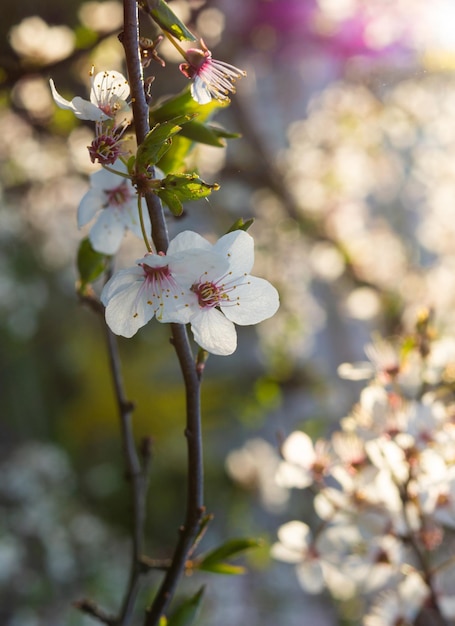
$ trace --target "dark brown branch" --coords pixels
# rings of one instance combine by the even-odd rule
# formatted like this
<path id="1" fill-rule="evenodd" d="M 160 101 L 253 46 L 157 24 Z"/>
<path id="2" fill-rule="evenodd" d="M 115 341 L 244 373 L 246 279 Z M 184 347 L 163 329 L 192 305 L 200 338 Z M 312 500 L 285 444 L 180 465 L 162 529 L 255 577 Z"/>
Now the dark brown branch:
<path id="1" fill-rule="evenodd" d="M 90 600 L 84 600 L 74 604 L 84 612 L 88 613 L 107 624 L 115 624 L 115 626 L 127 626 L 130 622 L 140 585 L 140 579 L 145 570 L 142 560 L 146 497 L 147 479 L 151 453 L 151 443 L 149 439 L 144 440 L 141 447 L 142 467 L 137 451 L 133 433 L 132 420 L 134 405 L 127 399 L 124 387 L 117 339 L 104 322 L 104 327 L 108 351 L 110 369 L 112 376 L 115 397 L 118 408 L 121 428 L 121 438 L 125 463 L 126 477 L 131 484 L 132 516 L 133 523 L 132 534 L 132 553 L 129 580 L 118 618 L 107 617 Z M 92 293 L 79 294 L 81 302 L 87 305 L 95 312 L 104 316 L 104 306 Z"/>
<path id="2" fill-rule="evenodd" d="M 145 626 L 156 626 L 171 601 L 179 580 L 184 571 L 185 564 L 197 534 L 203 511 L 203 480 L 202 443 L 200 409 L 200 381 L 185 326 L 172 323 L 172 334 L 173 342 L 179 361 L 185 385 L 187 414 L 185 435 L 187 439 L 188 459 L 188 481 L 186 513 L 184 526 L 180 530 L 180 536 L 170 565 L 150 609 L 146 613 Z M 135 0 L 124 0 L 124 32 L 122 40 L 124 47 L 129 81 L 131 92 L 137 143 L 141 144 L 149 130 L 149 112 L 145 96 L 139 50 L 138 9 Z M 156 251 L 166 252 L 169 242 L 166 223 L 160 199 L 155 194 L 146 194 L 146 201 L 152 225 L 152 237 Z"/>
<path id="3" fill-rule="evenodd" d="M 118 623 L 116 618 L 107 614 L 94 603 L 90 600 L 86 599 L 82 599 L 73 603 L 73 606 L 85 614 L 89 615 L 100 622 L 105 624 L 108 626 L 114 626 Z"/>
<path id="4" fill-rule="evenodd" d="M 105 328 L 110 367 L 113 379 L 115 395 L 120 417 L 122 443 L 126 469 L 126 476 L 131 485 L 132 515 L 132 551 L 129 580 L 117 622 L 118 626 L 127 626 L 130 622 L 140 585 L 140 580 L 143 570 L 141 563 L 141 558 L 143 550 L 146 494 L 146 474 L 141 465 L 133 435 L 132 418 L 134 407 L 132 403 L 127 400 L 124 388 L 117 340 L 106 324 Z"/>
<path id="5" fill-rule="evenodd" d="M 185 433 L 188 449 L 188 477 L 187 500 L 185 524 L 180 529 L 180 534 L 170 566 L 159 590 L 151 606 L 146 615 L 145 626 L 156 626 L 161 616 L 165 611 L 175 592 L 180 577 L 184 571 L 187 559 L 191 551 L 199 530 L 201 520 L 205 510 L 203 504 L 203 486 L 202 439 L 200 413 L 200 380 L 195 367 L 185 327 L 173 323 L 172 328 L 174 345 L 180 362 L 185 382 L 187 407 L 187 427 Z"/>

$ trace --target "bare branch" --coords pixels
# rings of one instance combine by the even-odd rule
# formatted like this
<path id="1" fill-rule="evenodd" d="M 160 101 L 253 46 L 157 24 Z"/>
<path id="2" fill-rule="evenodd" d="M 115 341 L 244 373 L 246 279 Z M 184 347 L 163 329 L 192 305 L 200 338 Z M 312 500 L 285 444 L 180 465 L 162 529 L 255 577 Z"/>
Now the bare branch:
<path id="1" fill-rule="evenodd" d="M 126 476 L 131 485 L 132 515 L 132 552 L 129 581 L 124 597 L 118 621 L 119 626 L 126 626 L 130 622 L 140 585 L 140 580 L 143 570 L 141 563 L 141 557 L 143 550 L 146 495 L 146 475 L 141 465 L 133 435 L 132 418 L 134 406 L 131 402 L 127 400 L 124 389 L 117 340 L 106 324 L 105 329 L 108 348 L 110 367 L 112 374 L 116 399 L 118 407 L 121 427 L 122 443 L 126 469 Z"/>
<path id="2" fill-rule="evenodd" d="M 198 532 L 200 521 L 204 511 L 203 502 L 203 481 L 202 442 L 200 408 L 200 378 L 196 366 L 185 326 L 172 323 L 173 343 L 178 357 L 185 385 L 187 414 L 185 431 L 188 453 L 188 481 L 186 513 L 184 526 L 180 530 L 180 536 L 170 565 L 150 609 L 146 612 L 145 626 L 156 626 L 171 600 L 179 580 L 184 571 L 186 561 Z M 139 48 L 138 15 L 136 0 L 124 0 L 124 30 L 122 41 L 124 47 L 132 99 L 132 107 L 138 145 L 142 143 L 149 130 L 149 112 L 144 87 Z M 169 242 L 164 212 L 160 199 L 154 193 L 148 193 L 146 199 L 152 226 L 152 236 L 156 251 L 166 252 Z"/>
<path id="3" fill-rule="evenodd" d="M 73 606 L 84 613 L 92 617 L 100 622 L 105 624 L 109 626 L 114 626 L 118 623 L 116 618 L 107 614 L 94 603 L 88 599 L 83 599 L 73 603 Z"/>

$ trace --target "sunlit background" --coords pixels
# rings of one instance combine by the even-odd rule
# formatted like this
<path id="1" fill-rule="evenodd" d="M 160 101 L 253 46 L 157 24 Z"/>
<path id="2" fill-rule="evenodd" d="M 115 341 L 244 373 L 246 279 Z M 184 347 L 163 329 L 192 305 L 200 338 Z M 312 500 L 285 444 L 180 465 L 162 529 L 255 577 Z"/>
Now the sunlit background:
<path id="1" fill-rule="evenodd" d="M 302 496 L 277 487 L 274 480 L 279 444 L 290 431 L 301 426 L 312 436 L 327 434 L 356 402 L 359 384 L 338 379 L 339 363 L 364 359 L 363 347 L 373 333 L 393 334 L 412 327 L 422 306 L 433 309 L 436 329 L 449 336 L 455 331 L 455 4 L 450 0 L 172 0 L 171 7 L 212 48 L 214 56 L 247 70 L 229 109 L 218 115 L 217 122 L 243 136 L 223 148 L 198 147 L 191 156 L 205 180 L 220 183 L 222 189 L 205 201 L 191 205 L 183 218 L 169 220 L 171 236 L 190 227 L 213 239 L 224 233 L 238 217 L 255 218 L 251 232 L 256 242 L 255 274 L 270 280 L 281 292 L 281 308 L 275 317 L 256 328 L 239 330 L 239 349 L 233 357 L 209 357 L 203 395 L 208 510 L 216 515 L 206 539 L 206 548 L 232 536 L 258 536 L 274 542 L 277 527 L 292 515 L 312 517 L 311 510 Z M 95 167 L 87 156 L 93 128 L 54 106 L 48 85 L 51 75 L 64 97 L 87 96 L 89 68 L 123 70 L 123 50 L 116 36 L 122 28 L 122 5 L 116 2 L 38 0 L 2 4 L 0 24 L 0 151 L 1 173 L 0 210 L 0 383 L 2 414 L 0 504 L 0 622 L 6 626 L 77 626 L 94 623 L 71 607 L 72 601 L 87 595 L 115 611 L 126 579 L 129 509 L 119 441 L 119 429 L 100 320 L 78 302 L 75 292 L 75 256 L 82 234 L 76 227 L 76 209 Z M 168 556 L 182 518 L 186 468 L 181 380 L 165 325 L 151 323 L 133 339 L 120 342 L 129 397 L 136 403 L 135 432 L 138 439 L 151 434 L 154 444 L 146 547 L 152 556 Z M 248 559 L 250 574 L 240 579 L 207 578 L 207 599 L 198 624 L 269 626 L 357 624 L 358 616 L 325 598 L 305 596 L 289 566 L 271 561 L 266 546 Z M 154 101 L 185 87 L 174 50 L 164 45 L 159 49 L 168 66 L 152 66 Z M 117 264 L 142 255 L 140 244 L 127 237 Z M 144 20 L 143 35 L 154 36 L 151 24 Z M 199 581 L 188 580 L 182 590 L 195 589 Z M 160 578 L 150 575 L 150 586 Z"/>

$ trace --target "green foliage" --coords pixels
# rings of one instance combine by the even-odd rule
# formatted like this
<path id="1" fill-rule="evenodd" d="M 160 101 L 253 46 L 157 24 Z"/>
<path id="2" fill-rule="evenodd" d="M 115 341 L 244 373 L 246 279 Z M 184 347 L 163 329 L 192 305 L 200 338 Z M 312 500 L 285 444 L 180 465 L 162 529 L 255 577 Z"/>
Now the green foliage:
<path id="1" fill-rule="evenodd" d="M 251 538 L 240 538 L 229 540 L 217 548 L 207 553 L 198 559 L 195 566 L 198 569 L 215 573 L 231 575 L 237 575 L 245 573 L 246 569 L 242 566 L 233 565 L 226 562 L 226 559 L 234 557 L 248 550 L 262 546 L 262 540 Z"/>
<path id="2" fill-rule="evenodd" d="M 221 128 L 209 124 L 205 125 L 197 121 L 192 121 L 184 126 L 186 127 L 182 131 L 182 136 L 183 136 L 195 142 L 202 143 L 216 147 L 223 147 L 226 145 L 225 138 L 237 138 L 241 136 L 237 133 L 228 132 Z"/>
<path id="3" fill-rule="evenodd" d="M 200 199 L 206 197 L 214 190 L 220 189 L 217 184 L 208 184 L 201 179 L 195 174 L 168 174 L 161 182 L 160 187 L 155 192 L 167 205 L 173 214 L 177 216 L 181 215 L 183 211 L 183 207 L 182 202 Z"/>
<path id="4" fill-rule="evenodd" d="M 177 95 L 152 108 L 150 112 L 150 124 L 162 123 L 183 114 L 192 117 L 182 128 L 179 134 L 175 137 L 171 148 L 159 162 L 159 167 L 166 173 L 184 170 L 184 160 L 196 142 L 223 148 L 225 144 L 224 138 L 238 138 L 238 134 L 228 132 L 223 129 L 205 123 L 218 109 L 226 107 L 229 103 L 213 100 L 208 104 L 201 105 L 192 98 L 189 87 Z"/>
<path id="5" fill-rule="evenodd" d="M 149 166 L 157 164 L 171 146 L 173 136 L 182 130 L 181 125 L 190 120 L 192 116 L 186 115 L 182 115 L 172 119 L 161 123 L 157 123 L 149 132 L 138 148 L 136 156 L 136 172 L 145 172 Z"/>
<path id="6" fill-rule="evenodd" d="M 169 7 L 164 0 L 140 0 L 139 4 L 144 11 L 147 12 L 163 31 L 167 32 L 179 40 L 187 40 L 194 41 L 196 38 L 186 27 L 173 12 Z"/>
<path id="7" fill-rule="evenodd" d="M 189 86 L 187 87 L 178 94 L 167 99 L 163 102 L 151 108 L 150 113 L 150 124 L 169 120 L 183 114 L 197 114 L 198 121 L 205 121 L 218 109 L 228 106 L 228 102 L 224 101 L 212 100 L 208 103 L 202 105 L 195 101 L 191 95 Z"/>
<path id="8" fill-rule="evenodd" d="M 86 237 L 81 241 L 77 256 L 77 266 L 79 274 L 80 285 L 79 290 L 83 293 L 88 285 L 96 280 L 106 269 L 110 257 L 98 252 L 93 249 L 89 239 Z"/>
<path id="9" fill-rule="evenodd" d="M 232 226 L 228 229 L 227 233 L 233 232 L 237 230 L 241 230 L 246 231 L 251 227 L 254 222 L 254 218 L 251 218 L 245 221 L 241 216 L 239 219 L 234 222 Z"/>
<path id="10" fill-rule="evenodd" d="M 189 626 L 195 622 L 202 600 L 205 589 L 203 585 L 195 595 L 187 599 L 183 602 L 180 605 L 172 614 L 168 619 L 166 626 Z"/>

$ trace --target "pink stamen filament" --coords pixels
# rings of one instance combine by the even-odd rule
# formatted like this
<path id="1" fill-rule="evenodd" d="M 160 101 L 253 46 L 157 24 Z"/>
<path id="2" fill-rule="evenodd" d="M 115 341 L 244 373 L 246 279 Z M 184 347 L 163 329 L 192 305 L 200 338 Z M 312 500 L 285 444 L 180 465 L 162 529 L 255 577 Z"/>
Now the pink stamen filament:
<path id="1" fill-rule="evenodd" d="M 201 308 L 213 308 L 222 305 L 240 305 L 239 297 L 233 298 L 229 295 L 236 290 L 237 286 L 248 283 L 242 283 L 231 281 L 232 285 L 228 282 L 222 282 L 225 277 L 230 277 L 230 273 L 223 277 L 216 283 L 210 281 L 200 282 L 193 284 L 190 290 L 197 295 L 198 303 Z"/>
<path id="2" fill-rule="evenodd" d="M 144 280 L 142 285 L 138 292 L 133 309 L 135 312 L 132 316 L 137 317 L 138 304 L 145 291 L 147 295 L 147 304 L 153 307 L 155 315 L 159 318 L 160 314 L 164 307 L 163 297 L 169 297 L 172 293 L 174 298 L 178 297 L 175 293 L 176 283 L 168 266 L 152 267 L 144 263 L 140 264 L 144 272 Z"/>
<path id="3" fill-rule="evenodd" d="M 145 280 L 154 287 L 159 287 L 159 292 L 163 291 L 166 289 L 165 285 L 167 284 L 172 287 L 175 287 L 176 285 L 175 281 L 169 268 L 167 265 L 158 267 L 152 267 L 149 265 L 144 263 L 140 264 L 144 271 Z"/>

